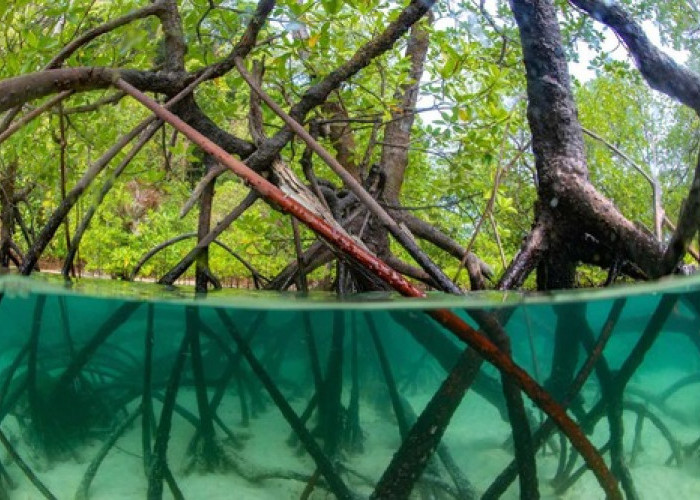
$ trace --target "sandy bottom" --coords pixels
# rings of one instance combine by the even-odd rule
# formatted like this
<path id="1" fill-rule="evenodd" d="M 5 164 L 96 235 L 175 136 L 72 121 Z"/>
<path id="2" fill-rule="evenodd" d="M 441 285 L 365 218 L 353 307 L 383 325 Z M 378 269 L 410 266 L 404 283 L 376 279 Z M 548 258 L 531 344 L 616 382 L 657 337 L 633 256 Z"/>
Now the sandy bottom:
<path id="1" fill-rule="evenodd" d="M 311 459 L 285 443 L 291 432 L 279 412 L 270 404 L 267 411 L 253 420 L 248 428 L 232 427 L 246 440 L 243 449 L 225 446 L 240 471 L 214 474 L 182 473 L 186 467 L 186 448 L 194 429 L 180 417 L 175 418 L 169 448 L 169 462 L 186 499 L 298 499 L 305 486 L 304 482 L 291 476 L 308 477 L 316 470 Z M 465 398 L 444 438 L 460 468 L 479 491 L 485 490 L 512 457 L 503 445 L 510 431 L 496 410 L 478 396 L 471 394 Z M 668 443 L 649 421 L 645 421 L 641 452 L 636 456 L 631 472 L 642 499 L 700 499 L 700 464 L 697 459 L 689 461 L 681 467 L 664 465 L 670 454 Z M 376 481 L 399 445 L 398 430 L 390 413 L 364 401 L 361 408 L 361 424 L 365 434 L 365 453 L 343 456 L 343 463 L 356 474 L 343 476 L 352 489 L 366 497 L 372 491 L 368 481 Z M 142 466 L 140 423 L 138 419 L 106 457 L 90 489 L 90 499 L 144 499 L 147 485 Z M 73 498 L 86 468 L 99 449 L 99 442 L 83 447 L 78 458 L 47 467 L 32 457 L 31 449 L 22 445 L 18 426 L 13 417 L 8 417 L 1 427 L 13 439 L 19 452 L 33 468 L 40 470 L 39 477 L 59 499 Z M 691 443 L 700 436 L 700 398 L 695 397 L 697 385 L 683 390 L 667 401 L 674 418 L 649 405 L 661 417 L 681 444 Z M 587 499 L 604 498 L 593 474 L 587 473 L 562 496 L 556 496 L 549 485 L 557 466 L 557 456 L 550 454 L 537 454 L 542 498 Z M 646 377 L 642 374 L 633 380 L 633 386 L 656 394 L 685 375 L 669 371 Z M 13 499 L 36 499 L 42 497 L 5 455 L 3 460 L 17 487 L 10 493 Z M 224 399 L 219 414 L 225 422 L 238 422 L 238 399 L 229 397 Z M 626 450 L 631 451 L 636 415 L 625 411 Z M 607 425 L 602 421 L 597 427 L 592 439 L 600 447 L 607 439 Z M 197 412 L 193 392 L 184 390 L 177 401 Z M 430 395 L 417 393 L 409 398 L 415 410 L 422 409 Z M 318 487 L 309 498 L 318 499 L 333 497 Z M 518 498 L 517 486 L 513 486 L 503 498 Z M 297 412 L 305 402 L 297 401 Z M 588 400 L 593 400 L 595 394 L 586 394 Z M 171 498 L 166 486 L 165 498 Z"/>

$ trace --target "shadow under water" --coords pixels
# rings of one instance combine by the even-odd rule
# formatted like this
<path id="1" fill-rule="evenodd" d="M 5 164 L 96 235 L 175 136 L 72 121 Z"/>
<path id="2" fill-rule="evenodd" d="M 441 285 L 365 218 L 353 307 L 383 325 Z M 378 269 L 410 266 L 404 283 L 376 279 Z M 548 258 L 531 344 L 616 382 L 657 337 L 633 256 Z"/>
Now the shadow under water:
<path id="1" fill-rule="evenodd" d="M 532 296 L 487 294 L 465 297 L 434 295 L 424 301 L 372 294 L 345 301 L 324 296 L 224 293 L 202 298 L 149 285 L 84 282 L 71 289 L 42 280 L 5 276 L 0 279 L 0 498 L 98 499 L 129 498 L 247 499 L 316 498 L 518 498 L 521 492 L 553 498 L 603 498 L 602 489 L 568 440 L 530 400 L 518 414 L 519 389 L 493 367 L 484 363 L 425 313 L 438 307 L 452 310 L 475 328 L 487 317 L 498 321 L 506 333 L 514 361 L 562 405 L 602 455 L 628 498 L 700 498 L 700 278 L 692 277 L 639 286 Z"/>

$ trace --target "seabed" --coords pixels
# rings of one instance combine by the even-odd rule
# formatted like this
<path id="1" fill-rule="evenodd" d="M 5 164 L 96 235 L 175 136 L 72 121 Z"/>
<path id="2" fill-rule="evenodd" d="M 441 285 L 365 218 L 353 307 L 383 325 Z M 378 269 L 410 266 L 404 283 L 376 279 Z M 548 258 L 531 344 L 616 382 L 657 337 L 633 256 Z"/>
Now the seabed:
<path id="1" fill-rule="evenodd" d="M 623 455 L 640 499 L 700 499 L 700 277 L 680 278 L 640 286 L 547 295 L 483 294 L 472 297 L 434 296 L 422 301 L 372 294 L 347 301 L 321 296 L 301 297 L 293 294 L 215 293 L 205 299 L 144 284 L 81 283 L 70 288 L 41 280 L 6 276 L 0 279 L 0 498 L 119 499 L 138 498 L 239 499 L 334 498 L 341 492 L 368 499 L 414 424 L 438 390 L 465 347 L 424 313 L 431 308 L 449 308 L 474 326 L 473 311 L 485 311 L 499 318 L 511 340 L 514 360 L 562 401 L 571 382 L 550 375 L 555 334 L 598 339 L 614 308 L 621 311 L 602 354 L 611 377 L 623 372 L 639 340 L 653 335 L 654 340 L 625 387 L 622 403 L 624 428 Z M 512 435 L 497 370 L 485 363 L 446 427 L 442 440 L 417 481 L 410 498 L 480 498 L 513 459 Z M 555 430 L 536 454 L 539 490 L 543 498 L 604 498 L 597 481 L 565 439 Z M 611 437 L 605 412 L 593 415 L 609 390 L 595 370 L 571 402 L 570 415 L 583 422 L 593 444 L 605 454 Z M 527 419 L 533 431 L 543 423 L 546 415 L 526 399 Z M 583 340 L 573 363 L 580 369 L 587 357 Z M 517 479 L 501 497 L 519 498 Z"/>

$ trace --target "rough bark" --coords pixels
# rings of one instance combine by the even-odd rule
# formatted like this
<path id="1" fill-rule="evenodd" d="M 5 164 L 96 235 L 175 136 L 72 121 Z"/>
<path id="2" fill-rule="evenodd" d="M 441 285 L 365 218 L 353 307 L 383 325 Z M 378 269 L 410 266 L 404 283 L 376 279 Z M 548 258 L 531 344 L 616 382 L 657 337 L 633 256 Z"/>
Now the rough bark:
<path id="1" fill-rule="evenodd" d="M 0 267 L 5 268 L 9 268 L 11 256 L 10 253 L 14 230 L 15 214 L 15 186 L 17 174 L 17 162 L 16 160 L 9 163 L 5 172 L 1 172 L 0 186 Z"/>
<path id="2" fill-rule="evenodd" d="M 610 201 L 597 192 L 587 179 L 588 174 L 584 152 L 582 132 L 570 87 L 570 81 L 560 33 L 553 4 L 545 0 L 511 0 L 511 6 L 519 27 L 527 76 L 528 108 L 528 120 L 532 133 L 533 146 L 539 183 L 538 192 L 543 209 L 550 210 L 557 226 L 561 242 L 569 238 L 581 238 L 585 232 L 591 233 L 602 242 L 615 249 L 625 258 L 634 262 L 650 276 L 658 276 L 661 250 L 657 242 L 625 218 Z M 558 248 L 552 246 L 552 252 L 559 252 Z"/>
<path id="3" fill-rule="evenodd" d="M 382 151 L 380 163 L 382 171 L 386 177 L 383 193 L 384 199 L 390 203 L 398 204 L 400 193 L 408 163 L 408 155 L 415 115 L 414 111 L 418 100 L 420 81 L 423 75 L 424 66 L 429 44 L 429 37 L 424 27 L 416 23 L 412 28 L 405 54 L 411 65 L 405 83 L 396 92 L 395 96 L 399 101 L 398 108 L 391 111 L 392 120 L 385 126 Z"/>
<path id="4" fill-rule="evenodd" d="M 201 242 L 207 235 L 210 231 L 210 226 L 212 207 L 214 195 L 214 182 L 207 185 L 201 195 L 199 205 L 199 216 L 197 234 L 198 240 Z M 202 245 L 202 247 L 196 261 L 195 288 L 196 292 L 206 292 L 209 279 L 207 273 L 209 266 L 209 244 Z M 215 167 L 215 162 L 208 155 L 205 159 L 206 170 L 208 171 Z"/>
<path id="5" fill-rule="evenodd" d="M 636 64 L 642 74 L 651 87 L 679 101 L 700 113 L 700 76 L 686 67 L 681 66 L 651 43 L 641 27 L 619 4 L 612 2 L 605 2 L 597 0 L 569 0 L 572 4 L 587 12 L 590 16 L 610 27 L 626 45 Z"/>

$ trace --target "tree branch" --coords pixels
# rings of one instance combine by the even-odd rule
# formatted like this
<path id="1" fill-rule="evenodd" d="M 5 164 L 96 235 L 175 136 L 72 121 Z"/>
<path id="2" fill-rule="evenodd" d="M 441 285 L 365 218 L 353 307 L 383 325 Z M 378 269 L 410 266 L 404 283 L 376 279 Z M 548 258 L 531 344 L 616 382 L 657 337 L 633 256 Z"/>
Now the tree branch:
<path id="1" fill-rule="evenodd" d="M 548 248 L 547 234 L 550 230 L 551 221 L 541 215 L 523 242 L 521 248 L 505 271 L 496 288 L 499 290 L 510 290 L 519 288 L 528 276 L 536 267 Z"/>
<path id="2" fill-rule="evenodd" d="M 151 116 L 143 121 L 129 132 L 121 137 L 117 142 L 86 170 L 53 213 L 27 253 L 21 272 L 25 275 L 31 274 L 41 254 L 55 234 L 56 230 L 82 194 L 97 176 L 122 149 L 137 136 L 143 132 L 155 120 L 155 116 Z M 195 89 L 198 84 L 205 78 L 204 74 L 167 102 L 165 106 L 171 106 L 186 96 Z"/>
<path id="3" fill-rule="evenodd" d="M 70 108 L 65 108 L 63 111 L 64 115 L 92 112 L 97 110 L 103 106 L 116 104 L 126 95 L 122 92 L 117 92 L 102 98 L 90 104 L 83 105 Z"/>
<path id="4" fill-rule="evenodd" d="M 619 4 L 594 0 L 569 0 L 572 4 L 586 12 L 590 16 L 611 28 L 624 42 L 643 76 L 651 87 L 679 101 L 700 113 L 700 76 L 688 69 L 678 64 L 667 55 L 651 43 L 641 27 Z"/>
<path id="5" fill-rule="evenodd" d="M 103 34 L 107 33 L 138 19 L 159 14 L 164 10 L 166 2 L 162 1 L 156 1 L 140 9 L 135 10 L 125 15 L 107 22 L 99 26 L 89 30 L 73 40 L 56 54 L 48 64 L 45 69 L 51 69 L 60 67 L 76 50 Z"/>
<path id="6" fill-rule="evenodd" d="M 396 239 L 434 280 L 442 290 L 461 295 L 461 291 L 444 273 L 418 246 L 411 234 L 398 225 L 394 219 L 387 212 L 343 166 L 324 148 L 293 118 L 285 113 L 255 82 L 245 68 L 242 60 L 236 59 L 236 67 L 248 84 L 278 116 L 280 116 L 290 129 L 321 157 L 326 164 L 342 179 L 344 183 L 358 198 L 381 222 Z"/>
<path id="7" fill-rule="evenodd" d="M 666 274 L 673 272 L 687 252 L 693 239 L 699 228 L 700 214 L 700 156 L 695 169 L 693 181 L 690 188 L 689 193 L 682 205 L 676 229 L 673 234 L 664 254 L 663 259 L 661 273 Z"/>
<path id="8" fill-rule="evenodd" d="M 161 9 L 156 14 L 160 20 L 163 29 L 164 37 L 163 43 L 164 57 L 164 70 L 170 72 L 183 72 L 185 68 L 185 56 L 187 49 L 182 28 L 182 23 L 176 0 L 158 0 L 163 4 Z"/>
<path id="9" fill-rule="evenodd" d="M 478 264 L 481 274 L 487 277 L 491 278 L 494 273 L 490 266 L 482 261 L 475 255 L 471 252 L 467 253 L 464 247 L 434 226 L 415 216 L 409 213 L 403 212 L 399 209 L 393 209 L 392 214 L 397 220 L 405 224 L 414 236 L 429 242 L 456 258 L 462 260 L 466 255 L 468 260 L 474 259 Z"/>
<path id="10" fill-rule="evenodd" d="M 243 35 L 237 44 L 226 58 L 214 65 L 211 78 L 217 78 L 226 74 L 234 67 L 236 58 L 245 58 L 254 47 L 258 36 L 268 17 L 275 5 L 275 0 L 260 0 L 253 15 L 250 20 Z"/>
<path id="11" fill-rule="evenodd" d="M 408 163 L 408 152 L 415 115 L 412 111 L 416 106 L 419 94 L 420 82 L 423 74 L 425 61 L 429 45 L 429 36 L 427 30 L 418 24 L 413 24 L 406 49 L 405 58 L 410 59 L 410 68 L 406 80 L 396 92 L 394 98 L 399 102 L 398 109 L 392 109 L 391 115 L 392 119 L 385 127 L 380 163 L 382 170 L 386 175 L 386 182 L 383 193 L 384 197 L 388 202 L 398 204 L 406 167 Z M 428 23 L 432 23 L 432 16 L 428 16 Z"/>
<path id="12" fill-rule="evenodd" d="M 198 243 L 183 259 L 159 280 L 159 284 L 165 284 L 172 285 L 194 262 L 206 246 L 210 244 L 254 203 L 258 199 L 259 195 L 252 189 L 241 203 L 236 207 L 223 219 L 203 238 Z"/>
<path id="13" fill-rule="evenodd" d="M 0 145 L 17 131 L 25 125 L 30 122 L 44 112 L 62 101 L 74 92 L 71 90 L 66 90 L 49 99 L 44 103 L 28 113 L 5 130 L 0 135 Z"/>
<path id="14" fill-rule="evenodd" d="M 325 101 L 332 91 L 336 90 L 345 81 L 370 64 L 373 59 L 391 49 L 396 41 L 433 6 L 436 0 L 412 0 L 410 4 L 400 13 L 396 20 L 389 24 L 385 30 L 359 49 L 348 61 L 329 74 L 322 80 L 308 89 L 299 101 L 290 111 L 289 115 L 299 123 L 303 123 L 308 112 Z M 246 163 L 254 170 L 259 171 L 269 165 L 272 160 L 292 138 L 295 134 L 286 126 L 271 138 L 263 143 L 259 149 Z"/>

